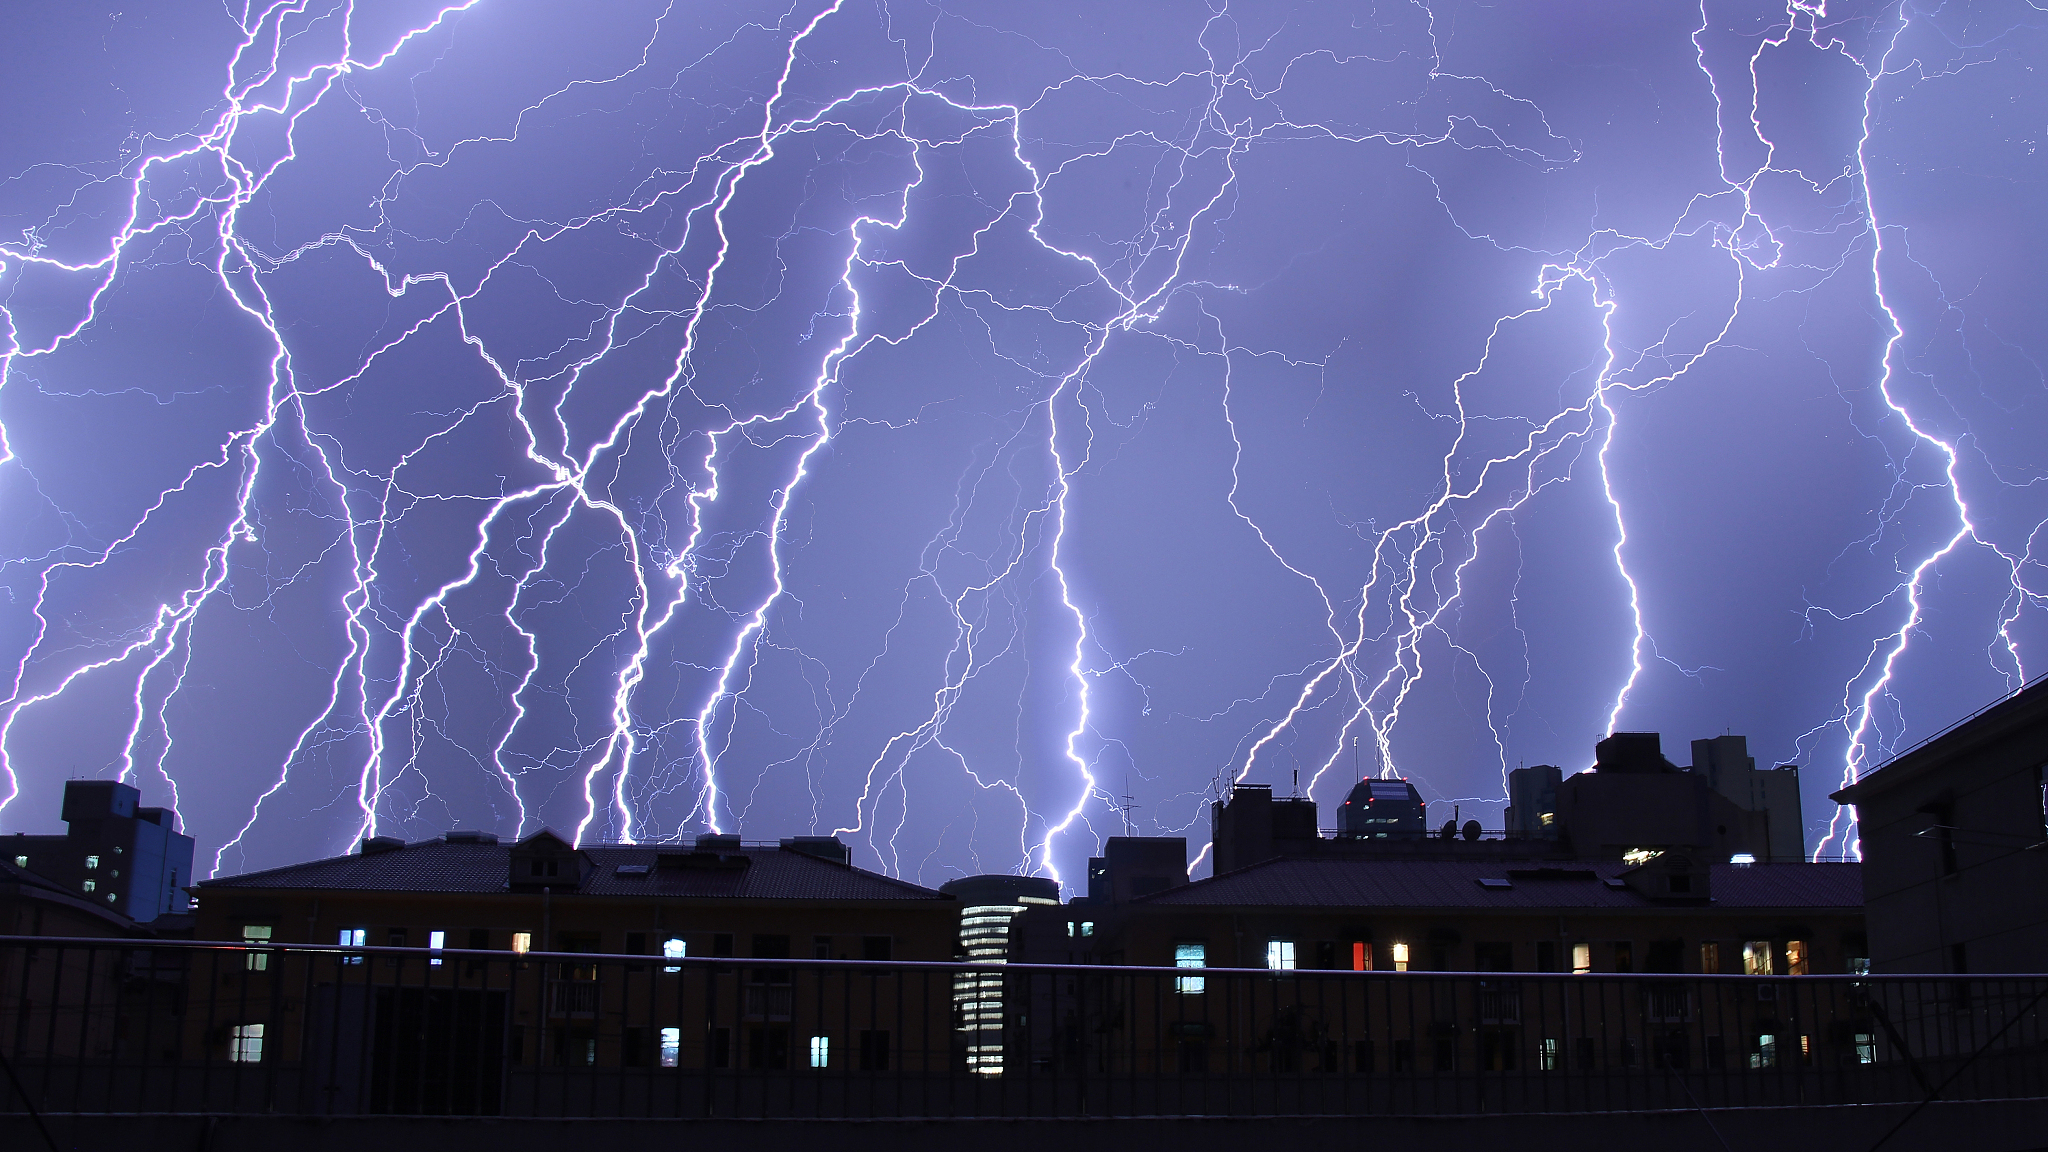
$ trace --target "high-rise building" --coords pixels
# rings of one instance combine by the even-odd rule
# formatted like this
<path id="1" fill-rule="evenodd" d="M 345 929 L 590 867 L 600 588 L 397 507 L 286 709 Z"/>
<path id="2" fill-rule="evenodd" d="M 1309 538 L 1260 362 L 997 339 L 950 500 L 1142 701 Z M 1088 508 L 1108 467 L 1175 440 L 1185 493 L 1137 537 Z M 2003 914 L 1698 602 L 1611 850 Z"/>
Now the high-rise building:
<path id="1" fill-rule="evenodd" d="M 1060 886 L 1050 878 L 994 875 L 959 878 L 942 885 L 939 890 L 961 901 L 959 958 L 978 964 L 1005 964 L 1014 951 L 1013 931 L 1020 927 L 1019 919 L 1030 905 L 1059 906 Z M 1000 1076 L 1004 1069 L 1005 1003 L 1005 976 L 1000 971 L 963 971 L 955 976 L 953 999 L 957 1032 L 965 1050 L 965 1066 L 972 1074 Z"/>
<path id="2" fill-rule="evenodd" d="M 62 885 L 68 891 L 143 924 L 188 910 L 189 902 L 185 887 L 193 882 L 194 839 L 178 833 L 176 814 L 168 809 L 137 806 L 141 795 L 135 787 L 115 781 L 73 780 L 66 783 L 61 815 L 69 826 L 65 835 L 16 835 L 5 839 L 7 856 L 14 865 Z"/>

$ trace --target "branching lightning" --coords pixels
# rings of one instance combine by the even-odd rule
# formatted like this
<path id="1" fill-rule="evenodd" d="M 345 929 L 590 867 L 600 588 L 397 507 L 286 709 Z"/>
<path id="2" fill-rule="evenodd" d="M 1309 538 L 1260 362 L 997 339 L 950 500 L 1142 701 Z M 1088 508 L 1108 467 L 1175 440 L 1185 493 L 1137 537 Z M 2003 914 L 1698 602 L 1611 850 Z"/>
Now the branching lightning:
<path id="1" fill-rule="evenodd" d="M 1851 352 L 1774 346 L 1825 367 L 1845 432 L 1876 455 L 1868 514 L 1829 569 L 1853 573 L 1794 607 L 1830 702 L 1758 734 L 1788 758 L 1841 756 L 1846 781 L 1947 716 L 1906 714 L 1944 579 L 1994 597 L 1988 663 L 2010 689 L 2043 608 L 2033 542 L 2048 516 L 1981 511 L 2040 478 L 1978 446 L 1913 351 L 1964 310 L 1887 213 L 1880 134 L 1890 100 L 1997 57 L 2025 14 L 1933 61 L 1914 39 L 1933 19 L 1905 6 L 1841 17 L 1808 0 L 1672 24 L 1690 66 L 1655 77 L 1698 161 L 1645 216 L 1608 207 L 1591 144 L 1584 111 L 1473 47 L 1473 14 L 1412 2 L 1336 32 L 1294 12 L 1217 1 L 1118 61 L 968 6 L 828 0 L 712 20 L 669 3 L 606 14 L 597 33 L 514 58 L 516 14 L 479 0 L 424 9 L 399 26 L 354 0 L 281 0 L 237 12 L 215 106 L 194 129 L 58 180 L 0 171 L 0 214 L 29 223 L 0 242 L 0 490 L 21 528 L 5 547 L 8 683 L 0 698 L 0 812 L 72 770 L 161 784 L 224 871 L 457 825 L 655 841 L 737 829 L 851 835 L 865 864 L 926 881 L 977 869 L 1067 877 L 1111 826 L 1194 830 L 1205 780 L 1301 775 L 1319 798 L 1349 787 L 1354 746 L 1439 799 L 1488 805 L 1538 733 L 1583 757 L 1600 731 L 1659 721 L 1715 674 L 1696 643 L 1638 460 L 1667 397 L 1728 386 L 1780 310 L 1849 298 L 1869 317 Z M 1426 335 L 1276 325 L 1311 261 L 1399 244 L 1404 230 L 1435 230 L 1408 292 L 1456 271 L 1475 300 Z M 107 378 L 95 348 L 153 348 L 128 332 L 159 276 L 222 305 L 209 323 L 223 416 L 165 383 Z M 69 473 L 48 407 L 83 413 L 137 395 L 163 407 L 176 444 L 99 495 Z M 1130 592 L 1157 560 L 1129 535 L 1204 556 L 1247 624 L 1162 628 Z M 1792 59 L 1861 77 L 1828 95 L 1860 128 L 1838 172 L 1788 141 L 1779 73 Z M 1580 633 L 1602 638 L 1560 658 L 1537 635 L 1560 605 L 1539 542 L 1604 563 Z M 1291 206 L 1328 193 L 1335 171 L 1411 206 L 1297 229 Z M 1333 438 L 1404 464 L 1399 490 L 1358 494 L 1311 457 Z M 1488 182 L 1515 179 L 1585 209 L 1578 224 L 1516 223 Z M 1439 375 L 1380 368 L 1396 338 L 1430 346 Z M 1571 707 L 1531 702 L 1558 667 L 1580 677 Z M 1474 734 L 1458 759 L 1429 743 L 1453 719 Z M 1817 850 L 1854 850 L 1854 827 L 1837 814 Z M 1273 430 L 1289 389 L 1307 396 L 1292 433 Z M 275 674 L 276 715 L 238 712 Z M 1179 667 L 1249 673 L 1191 689 Z M 1194 449 L 1155 455 L 1150 441 L 1181 427 Z M 220 730 L 251 733 L 224 765 Z M 1900 281 L 1932 284 L 1932 313 Z"/>

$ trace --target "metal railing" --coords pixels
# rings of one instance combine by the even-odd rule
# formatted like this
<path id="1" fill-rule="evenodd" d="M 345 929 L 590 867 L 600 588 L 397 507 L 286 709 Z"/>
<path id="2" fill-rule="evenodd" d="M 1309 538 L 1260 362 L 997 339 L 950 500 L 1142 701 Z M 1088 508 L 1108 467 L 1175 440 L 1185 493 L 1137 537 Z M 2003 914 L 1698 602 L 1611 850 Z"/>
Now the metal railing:
<path id="1" fill-rule="evenodd" d="M 1317 1115 L 1526 1113 L 2042 1097 L 2048 1094 L 2048 975 L 1996 978 L 1348 972 L 743 959 L 0 937 L 0 1111 L 572 1116 L 777 1116 L 844 1117 Z"/>

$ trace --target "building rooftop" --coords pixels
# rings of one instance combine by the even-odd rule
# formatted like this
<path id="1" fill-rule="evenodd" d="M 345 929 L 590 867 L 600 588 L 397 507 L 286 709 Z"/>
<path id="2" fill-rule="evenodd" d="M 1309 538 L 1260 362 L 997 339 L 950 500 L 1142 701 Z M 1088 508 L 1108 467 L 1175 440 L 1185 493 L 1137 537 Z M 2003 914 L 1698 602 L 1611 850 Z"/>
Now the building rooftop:
<path id="1" fill-rule="evenodd" d="M 1632 909 L 1674 905 L 1642 895 L 1619 882 L 1630 866 L 1618 861 L 1574 861 L 1273 859 L 1134 901 L 1143 905 L 1384 908 L 1395 909 Z M 1860 908 L 1863 902 L 1860 863 L 1760 863 L 1749 865 L 1710 865 L 1712 908 Z"/>
<path id="2" fill-rule="evenodd" d="M 712 863 L 683 845 L 590 844 L 580 850 L 593 866 L 578 887 L 562 884 L 557 894 L 695 899 L 876 901 L 951 900 L 942 893 L 787 847 L 722 847 Z M 205 881 L 194 887 L 205 890 L 337 890 L 457 893 L 507 892 L 512 843 L 451 842 L 437 839 L 364 854 L 354 854 Z M 686 861 L 709 866 L 676 866 Z"/>

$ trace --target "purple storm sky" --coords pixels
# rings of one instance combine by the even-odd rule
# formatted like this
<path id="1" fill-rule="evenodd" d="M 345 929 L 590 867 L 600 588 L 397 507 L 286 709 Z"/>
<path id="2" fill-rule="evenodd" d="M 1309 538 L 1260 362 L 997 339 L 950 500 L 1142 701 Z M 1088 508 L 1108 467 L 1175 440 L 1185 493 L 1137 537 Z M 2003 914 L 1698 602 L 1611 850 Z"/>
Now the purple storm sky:
<path id="1" fill-rule="evenodd" d="M 54 831 L 65 778 L 121 776 L 180 812 L 210 873 L 342 852 L 358 835 L 553 829 L 590 840 L 840 833 L 860 863 L 932 885 L 962 872 L 1041 872 L 1073 882 L 1106 834 L 1207 834 L 1204 801 L 1234 776 L 1335 801 L 1375 763 L 1411 777 L 1429 801 L 1498 828 L 1506 771 L 1526 762 L 1582 768 L 1607 730 L 1658 730 L 1680 764 L 1690 738 L 1743 732 L 1760 762 L 1802 764 L 1809 847 L 1853 851 L 1831 789 L 2045 670 L 2048 576 L 2032 554 L 2048 511 L 2048 238 L 2042 231 L 2048 16 L 2026 4 L 921 3 L 298 3 L 10 6 L 0 14 L 0 758 L 0 825 Z"/>

